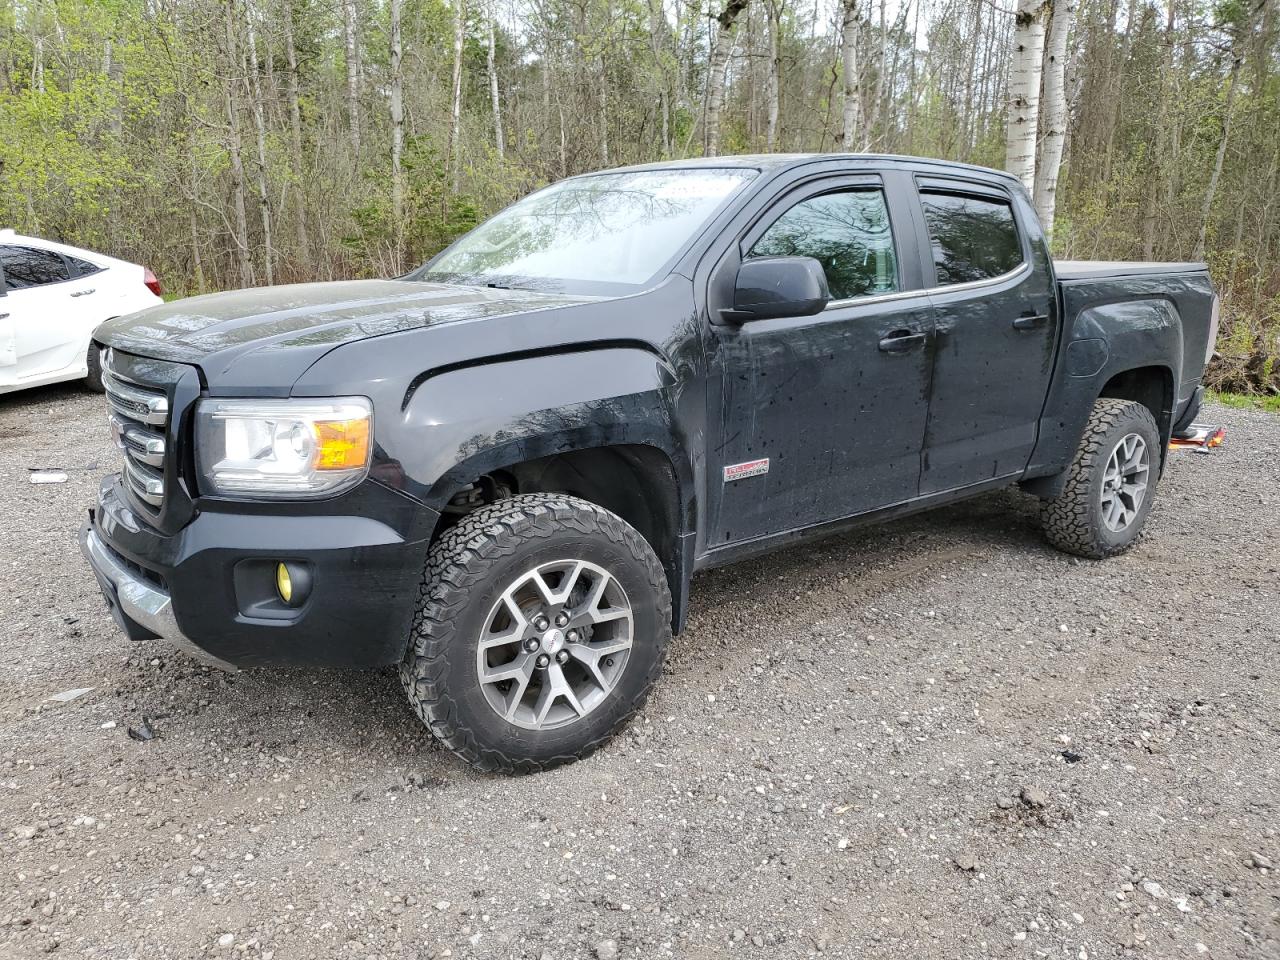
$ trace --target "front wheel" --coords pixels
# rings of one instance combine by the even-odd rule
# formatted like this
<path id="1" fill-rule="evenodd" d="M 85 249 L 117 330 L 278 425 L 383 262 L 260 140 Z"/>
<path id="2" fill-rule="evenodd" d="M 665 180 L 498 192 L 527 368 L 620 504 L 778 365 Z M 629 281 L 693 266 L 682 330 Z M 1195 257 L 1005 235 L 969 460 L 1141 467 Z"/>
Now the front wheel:
<path id="1" fill-rule="evenodd" d="M 88 348 L 87 357 L 87 374 L 83 381 L 86 388 L 95 393 L 104 393 L 101 365 L 101 354 L 97 346 L 91 342 Z"/>
<path id="2" fill-rule="evenodd" d="M 1125 551 L 1138 539 L 1153 504 L 1161 462 L 1159 430 L 1148 408 L 1137 402 L 1103 397 L 1096 401 L 1061 494 L 1042 503 L 1041 524 L 1048 540 L 1058 549 L 1087 558 L 1099 559 Z"/>
<path id="3" fill-rule="evenodd" d="M 671 600 L 663 569 L 648 542 L 621 518 L 587 501 L 559 494 L 530 494 L 509 498 L 474 512 L 440 538 L 429 554 L 411 640 L 399 673 L 413 708 L 439 740 L 474 766 L 485 771 L 522 772 L 541 770 L 585 757 L 617 732 L 640 707 L 660 672 L 671 630 Z"/>

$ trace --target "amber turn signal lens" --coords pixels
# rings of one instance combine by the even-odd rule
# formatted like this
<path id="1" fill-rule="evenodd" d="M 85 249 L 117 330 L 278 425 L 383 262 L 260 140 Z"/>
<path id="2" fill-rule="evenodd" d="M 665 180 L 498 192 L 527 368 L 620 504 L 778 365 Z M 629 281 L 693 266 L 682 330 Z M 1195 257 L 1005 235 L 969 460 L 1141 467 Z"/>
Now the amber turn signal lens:
<path id="1" fill-rule="evenodd" d="M 291 577 L 287 565 L 281 561 L 276 568 L 276 585 L 277 591 L 282 601 L 287 604 L 291 602 L 293 591 L 293 587 Z"/>
<path id="2" fill-rule="evenodd" d="M 317 445 L 314 464 L 316 470 L 339 470 L 358 469 L 364 467 L 368 462 L 370 443 L 369 429 L 370 421 L 366 418 L 341 421 L 319 421 L 314 424 Z"/>

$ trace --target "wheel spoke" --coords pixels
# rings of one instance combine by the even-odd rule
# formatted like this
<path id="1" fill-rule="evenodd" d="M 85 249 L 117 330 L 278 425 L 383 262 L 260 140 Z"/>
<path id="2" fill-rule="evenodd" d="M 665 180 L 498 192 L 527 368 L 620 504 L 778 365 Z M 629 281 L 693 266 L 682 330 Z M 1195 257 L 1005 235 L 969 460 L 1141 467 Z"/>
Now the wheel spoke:
<path id="1" fill-rule="evenodd" d="M 522 651 L 516 658 L 509 662 L 496 667 L 486 666 L 482 670 L 480 679 L 482 683 L 495 683 L 512 679 L 525 678 L 526 683 L 532 672 L 534 661 L 534 655 Z"/>

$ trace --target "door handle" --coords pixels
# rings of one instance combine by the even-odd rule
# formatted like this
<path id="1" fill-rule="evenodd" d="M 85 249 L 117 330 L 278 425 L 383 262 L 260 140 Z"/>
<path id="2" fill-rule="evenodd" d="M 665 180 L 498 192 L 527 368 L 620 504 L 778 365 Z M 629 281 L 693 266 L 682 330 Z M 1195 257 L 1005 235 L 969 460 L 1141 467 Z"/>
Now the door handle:
<path id="1" fill-rule="evenodd" d="M 96 288 L 89 288 L 77 291 L 73 291 L 71 294 L 72 297 L 77 297 L 94 294 Z"/>
<path id="2" fill-rule="evenodd" d="M 1018 317 L 1012 321 L 1012 325 L 1015 329 L 1022 330 L 1030 330 L 1042 326 L 1048 322 L 1049 318 L 1047 314 Z"/>
<path id="3" fill-rule="evenodd" d="M 9 318 L 10 314 L 6 312 L 7 313 L 0 313 L 0 320 L 6 319 Z"/>
<path id="4" fill-rule="evenodd" d="M 926 334 L 903 329 L 894 331 L 879 341 L 879 351 L 893 353 L 904 352 L 924 343 L 926 338 Z"/>

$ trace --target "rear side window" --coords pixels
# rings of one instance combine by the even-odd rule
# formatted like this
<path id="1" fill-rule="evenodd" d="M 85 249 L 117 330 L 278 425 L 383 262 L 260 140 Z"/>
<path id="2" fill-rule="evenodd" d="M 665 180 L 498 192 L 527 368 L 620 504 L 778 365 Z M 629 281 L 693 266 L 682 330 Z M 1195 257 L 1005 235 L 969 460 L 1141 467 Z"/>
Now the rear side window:
<path id="1" fill-rule="evenodd" d="M 1014 269 L 1024 261 L 1011 203 L 988 198 L 922 191 L 920 196 L 929 230 L 938 285 L 946 285 L 983 280 L 1002 275 Z"/>
<path id="2" fill-rule="evenodd" d="M 841 300 L 898 290 L 898 273 L 888 212 L 883 193 L 878 190 L 858 190 L 819 195 L 799 202 L 782 214 L 751 247 L 747 257 L 784 256 L 804 256 L 816 259 L 823 265 L 832 299 Z"/>
<path id="3" fill-rule="evenodd" d="M 100 271 L 102 268 L 85 260 L 67 255 L 63 255 L 71 271 L 72 275 L 76 277 L 85 277 Z"/>
<path id="4" fill-rule="evenodd" d="M 3 265 L 6 289 L 12 290 L 66 281 L 71 277 L 67 266 L 61 255 L 56 252 L 14 245 L 0 245 L 0 261 Z"/>

